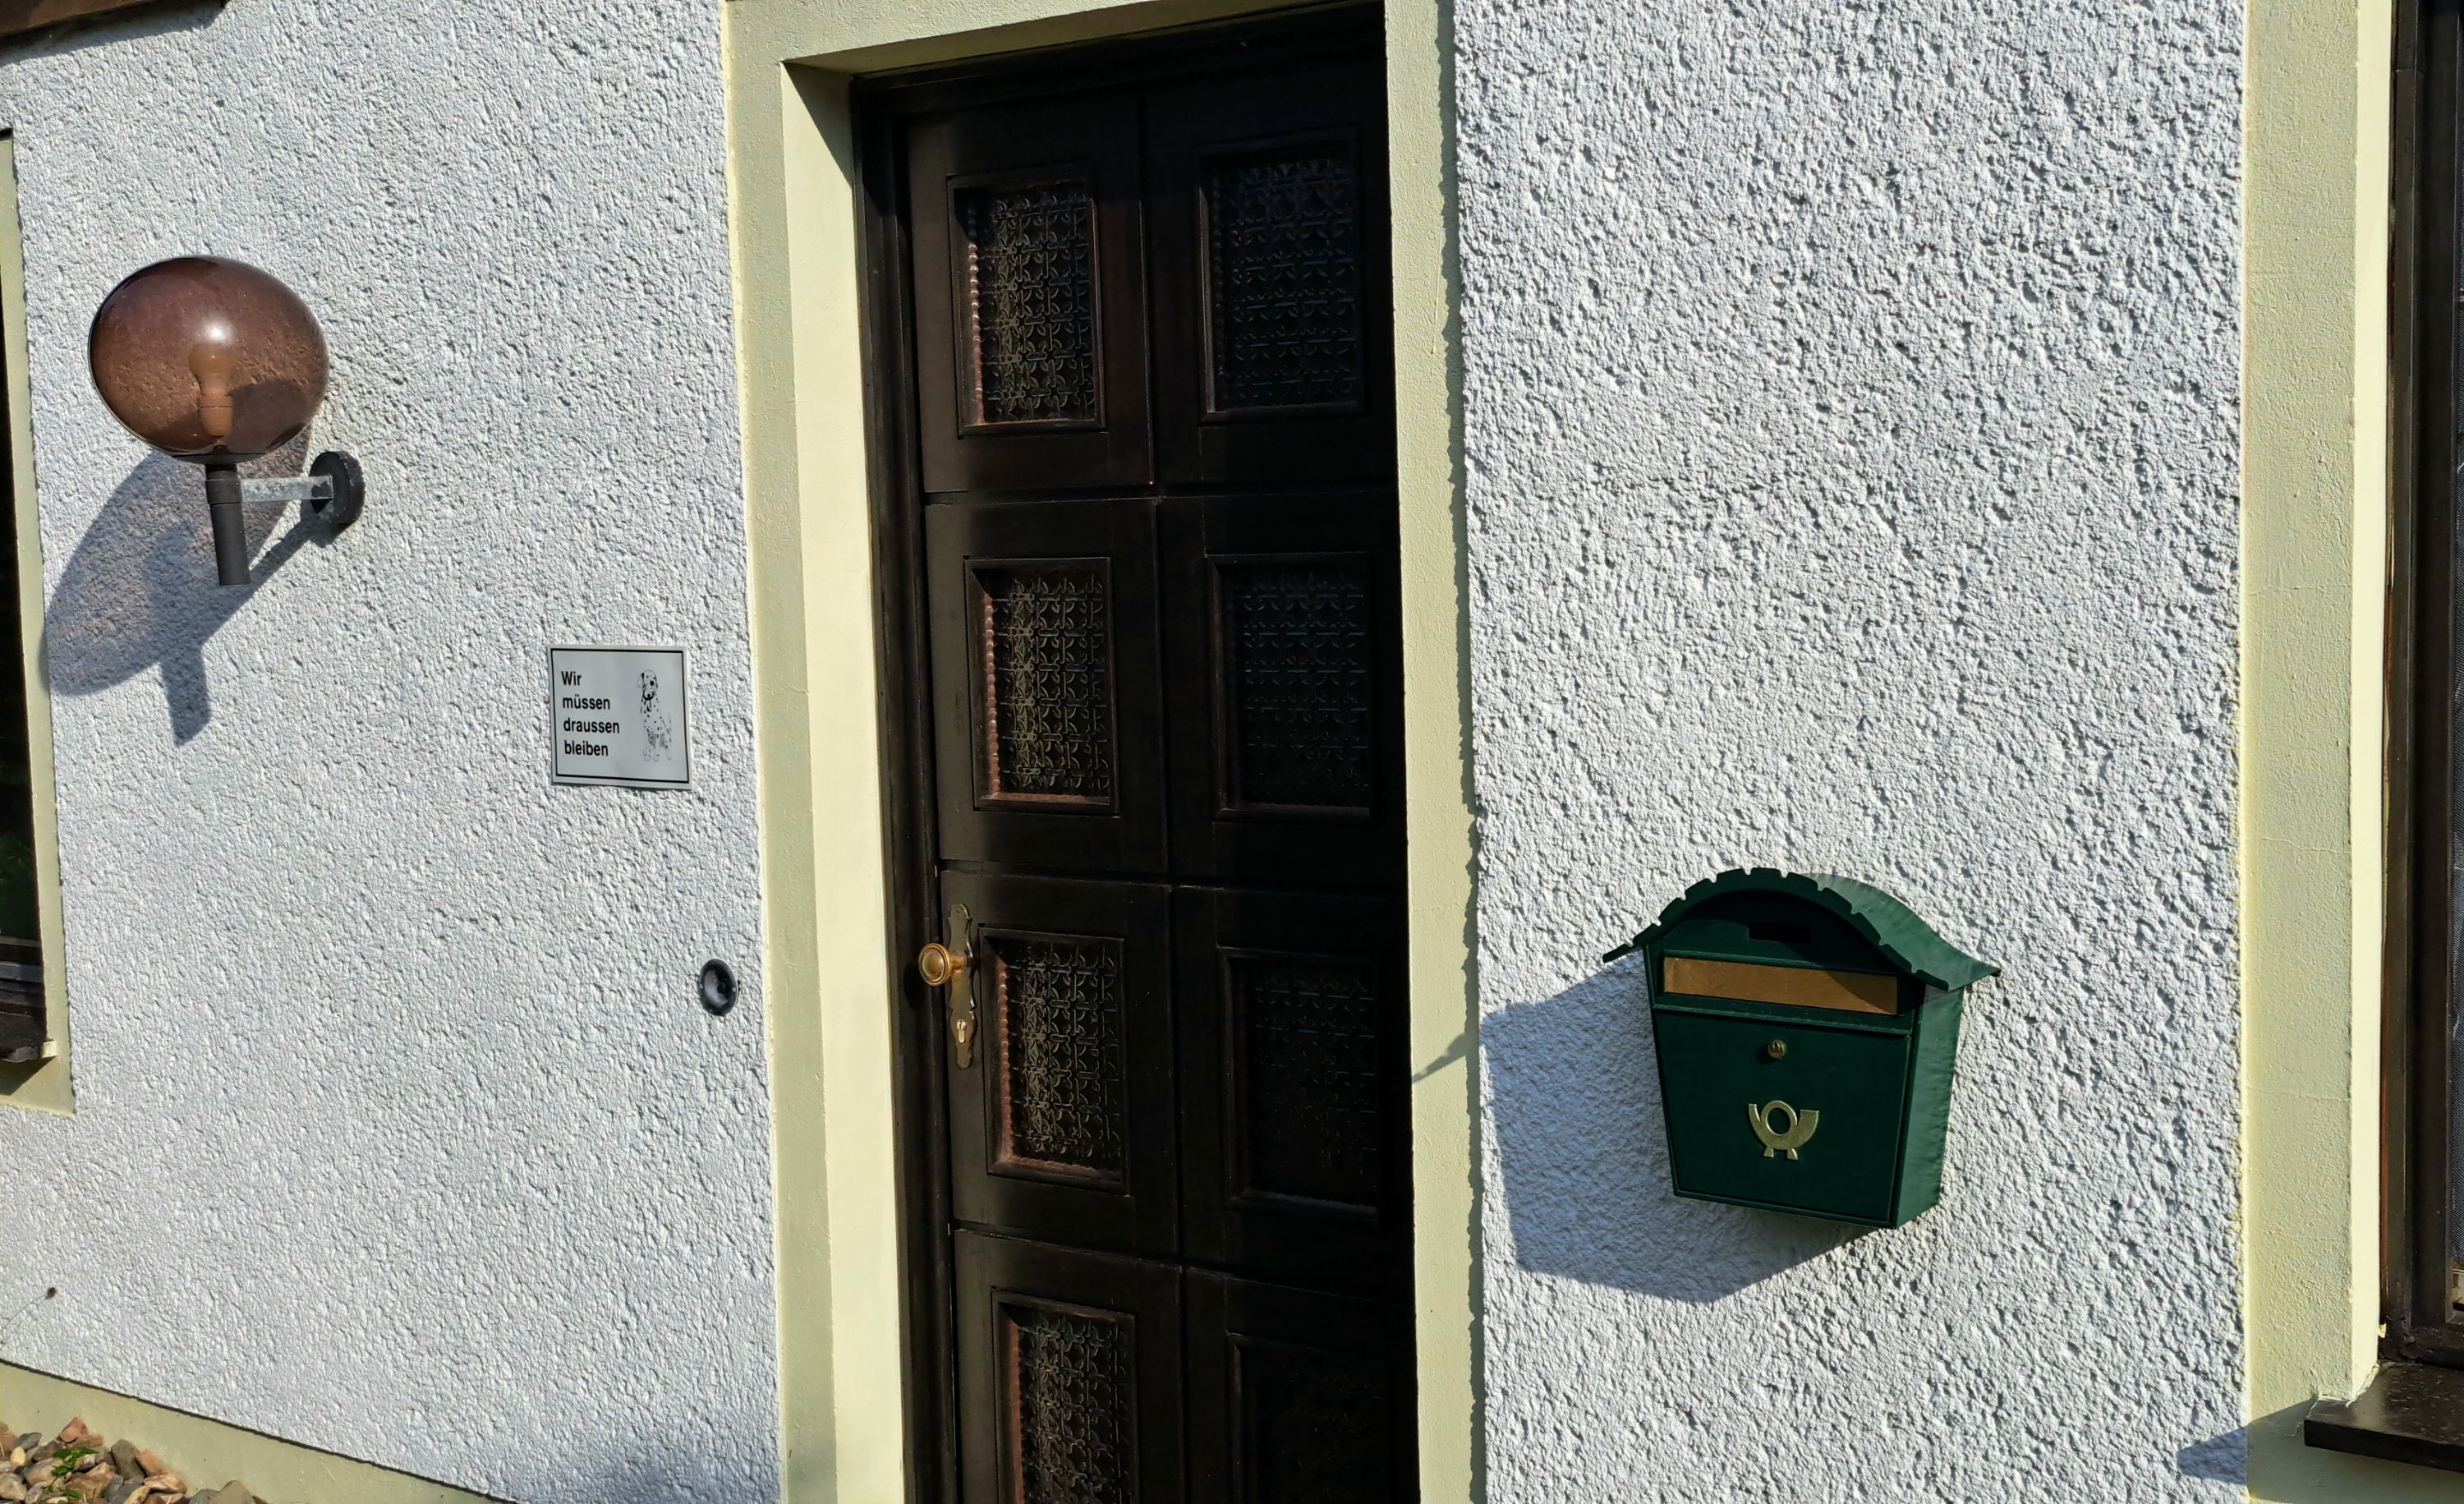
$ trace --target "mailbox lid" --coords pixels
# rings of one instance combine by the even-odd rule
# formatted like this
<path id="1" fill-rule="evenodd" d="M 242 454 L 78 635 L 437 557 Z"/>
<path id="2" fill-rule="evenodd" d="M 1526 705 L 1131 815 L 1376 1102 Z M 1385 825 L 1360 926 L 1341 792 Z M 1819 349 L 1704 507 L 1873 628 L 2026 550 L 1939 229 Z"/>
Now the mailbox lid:
<path id="1" fill-rule="evenodd" d="M 1916 1035 L 1910 1028 L 1835 1023 L 1775 1007 L 1668 998 L 1653 1007 L 1675 1189 L 1683 1196 L 1885 1226 L 1903 1220 L 1899 1205 Z M 1755 1132 L 1757 1108 L 1771 1135 Z"/>
<path id="2" fill-rule="evenodd" d="M 1639 950 L 1649 954 L 1655 972 L 1665 956 L 1897 973 L 1928 991 L 1956 992 L 2000 968 L 1958 950 L 1905 906 L 1880 890 L 1853 879 L 1760 868 L 1731 870 L 1694 885 L 1663 910 L 1654 924 L 1604 958 L 1611 961 Z"/>

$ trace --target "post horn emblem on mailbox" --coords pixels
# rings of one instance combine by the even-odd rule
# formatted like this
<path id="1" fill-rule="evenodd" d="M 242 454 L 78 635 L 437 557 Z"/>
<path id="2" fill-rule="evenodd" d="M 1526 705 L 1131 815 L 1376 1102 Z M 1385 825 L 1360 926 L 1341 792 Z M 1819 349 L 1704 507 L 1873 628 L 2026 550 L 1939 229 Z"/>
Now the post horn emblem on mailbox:
<path id="1" fill-rule="evenodd" d="M 1791 1161 L 1799 1159 L 1799 1149 L 1812 1139 L 1819 1124 L 1820 1115 L 1818 1109 L 1800 1113 L 1787 1102 L 1774 1099 L 1766 1104 L 1748 1103 L 1748 1113 L 1753 1131 L 1764 1146 L 1764 1158 L 1769 1159 L 1783 1154 Z M 1774 1114 L 1785 1118 L 1787 1127 L 1775 1130 L 1770 1123 Z"/>
<path id="2" fill-rule="evenodd" d="M 1696 884 L 1663 910 L 1655 924 L 1606 959 L 1640 952 L 1656 1042 L 1674 1192 L 1683 1197 L 1882 1227 L 1903 1226 L 1938 1201 L 1959 1028 L 1967 988 L 1998 969 L 1957 949 L 1889 894 L 1850 879 L 1759 869 L 1730 871 Z M 1751 1134 L 1740 1130 L 1734 1115 L 1746 1102 Z M 1820 1148 L 1802 1156 L 1820 1127 Z"/>
<path id="3" fill-rule="evenodd" d="M 140 438 L 166 454 L 203 466 L 220 585 L 240 586 L 249 582 L 249 559 L 242 509 L 243 501 L 301 501 L 308 512 L 338 532 L 357 519 L 364 498 L 360 465 L 346 453 L 319 453 L 304 477 L 240 479 L 237 464 L 281 448 L 302 432 L 324 397 L 328 372 L 326 344 L 316 320 L 297 294 L 274 276 L 249 264 L 222 257 L 183 256 L 147 265 L 123 279 L 100 303 L 89 334 L 89 365 L 98 392 L 118 419 Z"/>

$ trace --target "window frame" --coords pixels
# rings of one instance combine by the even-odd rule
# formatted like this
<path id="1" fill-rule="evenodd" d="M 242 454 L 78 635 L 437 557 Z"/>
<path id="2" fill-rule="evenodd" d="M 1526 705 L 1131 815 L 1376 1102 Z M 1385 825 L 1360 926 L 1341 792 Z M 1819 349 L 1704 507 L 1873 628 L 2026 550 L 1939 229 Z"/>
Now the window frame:
<path id="1" fill-rule="evenodd" d="M 2459 111 L 2464 109 L 2464 5 L 2457 0 L 2420 0 L 2398 14 L 2390 322 L 2391 432 L 2387 787 L 2388 812 L 2382 1129 L 2382 1359 L 2464 1368 L 2464 1321 L 2451 1258 L 2454 1072 L 2454 978 L 2457 604 L 2458 399 L 2458 300 L 2464 290 L 2464 256 L 2459 256 Z"/>

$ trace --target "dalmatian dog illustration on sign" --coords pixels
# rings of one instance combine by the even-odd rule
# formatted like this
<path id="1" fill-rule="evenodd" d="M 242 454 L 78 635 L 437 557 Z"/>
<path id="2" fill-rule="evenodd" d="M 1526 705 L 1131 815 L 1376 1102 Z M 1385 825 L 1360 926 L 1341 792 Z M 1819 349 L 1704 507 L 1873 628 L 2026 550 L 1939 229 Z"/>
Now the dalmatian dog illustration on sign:
<path id="1" fill-rule="evenodd" d="M 673 751 L 673 721 L 663 694 L 660 676 L 655 672 L 644 671 L 639 674 L 642 720 L 648 761 L 664 763 L 671 759 Z"/>

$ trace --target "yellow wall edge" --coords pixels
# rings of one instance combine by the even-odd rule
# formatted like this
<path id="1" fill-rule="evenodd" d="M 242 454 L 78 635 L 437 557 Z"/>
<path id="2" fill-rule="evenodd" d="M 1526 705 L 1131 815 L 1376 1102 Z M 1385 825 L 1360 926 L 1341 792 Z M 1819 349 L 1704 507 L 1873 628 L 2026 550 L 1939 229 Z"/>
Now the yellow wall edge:
<path id="1" fill-rule="evenodd" d="M 1483 1393 L 1479 1021 L 1473 905 L 1475 862 L 1467 627 L 1468 571 L 1462 475 L 1462 380 L 1451 7 L 1447 0 L 1386 0 L 1405 717 L 1407 876 L 1412 1016 L 1415 1294 L 1422 1499 L 1441 1504 L 1486 1497 Z"/>
<path id="2" fill-rule="evenodd" d="M 2250 1496 L 2327 1504 L 2464 1498 L 2464 1477 L 2304 1448 L 2300 1422 L 2314 1399 L 2355 1394 L 2375 1364 L 2379 1297 L 2379 1093 L 2386 799 L 2384 782 L 2388 431 L 2387 219 L 2391 166 L 2392 0 L 2251 0 L 2245 81 L 2243 495 L 2240 774 L 2244 1315 L 2248 1346 Z"/>
<path id="3" fill-rule="evenodd" d="M 733 0 L 726 8 L 732 238 L 735 245 L 760 764 L 779 1239 L 781 1399 L 788 1500 L 894 1501 L 906 1489 L 898 1248 L 889 1065 L 890 985 L 855 254 L 858 218 L 847 85 L 857 73 L 1112 36 L 1274 9 L 1272 0 Z M 1388 0 L 1401 509 L 1414 1007 L 1416 1214 L 1423 1496 L 1437 1504 L 1479 1498 L 1478 1302 L 1480 1275 L 1470 933 L 1471 852 L 1463 630 L 1446 32 L 1439 0 Z"/>
<path id="4" fill-rule="evenodd" d="M 74 1416 L 114 1440 L 125 1438 L 157 1454 L 192 1487 L 218 1487 L 236 1479 L 259 1496 L 277 1502 L 298 1500 L 311 1504 L 489 1504 L 487 1497 L 13 1365 L 0 1364 L 0 1420 L 17 1430 L 55 1434 Z"/>
<path id="5" fill-rule="evenodd" d="M 44 953 L 48 1036 L 55 1053 L 44 1061 L 0 1067 L 0 1101 L 18 1107 L 68 1115 L 73 1107 L 67 974 L 59 873 L 50 696 L 44 658 L 45 581 L 32 426 L 22 235 L 18 214 L 14 135 L 0 135 L 0 365 L 6 369 L 5 398 L 19 571 L 18 611 L 28 657 L 26 675 L 40 938 Z"/>

